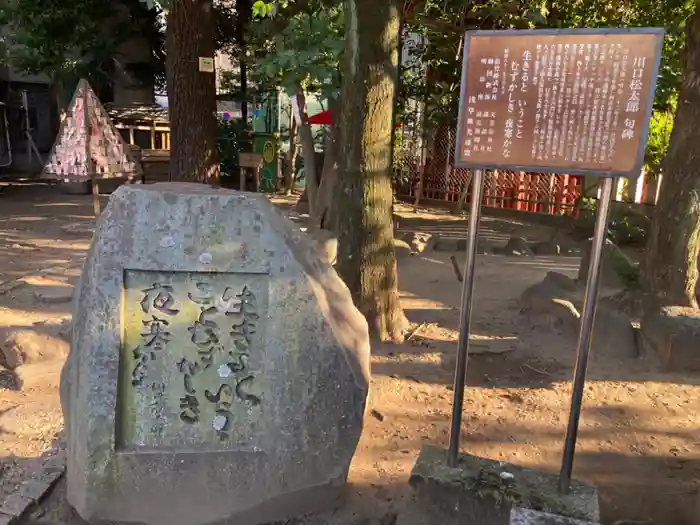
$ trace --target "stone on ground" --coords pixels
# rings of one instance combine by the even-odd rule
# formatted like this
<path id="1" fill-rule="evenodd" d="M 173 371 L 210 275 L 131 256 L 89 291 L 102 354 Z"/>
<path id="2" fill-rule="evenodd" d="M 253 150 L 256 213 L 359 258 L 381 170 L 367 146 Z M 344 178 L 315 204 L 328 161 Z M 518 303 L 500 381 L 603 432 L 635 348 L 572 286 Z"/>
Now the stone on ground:
<path id="1" fill-rule="evenodd" d="M 451 468 L 446 465 L 446 451 L 432 446 L 424 446 L 408 480 L 413 488 L 412 498 L 399 518 L 398 525 L 509 525 L 511 507 L 532 508 L 584 521 L 598 522 L 599 510 L 597 491 L 594 486 L 572 481 L 570 493 L 563 495 L 557 491 L 558 476 L 467 454 L 460 455 L 458 468 Z"/>
<path id="2" fill-rule="evenodd" d="M 632 262 L 622 251 L 618 246 L 608 239 L 606 239 L 603 249 L 601 264 L 602 262 L 599 284 L 602 287 L 615 288 L 627 288 L 634 285 L 638 278 L 638 270 Z M 588 278 L 592 245 L 592 239 L 589 239 L 584 247 L 578 274 L 578 280 L 585 284 Z"/>
<path id="3" fill-rule="evenodd" d="M 42 332 L 41 327 L 16 327 L 0 329 L 0 364 L 9 369 L 13 370 L 23 365 L 49 361 L 62 361 L 68 354 L 69 349 L 68 344 L 65 340 L 50 333 Z"/>
<path id="4" fill-rule="evenodd" d="M 536 255 L 546 256 L 547 255 L 560 255 L 562 251 L 560 244 L 553 240 L 548 240 L 533 244 L 531 247 L 532 252 Z"/>
<path id="5" fill-rule="evenodd" d="M 422 232 L 405 232 L 397 236 L 397 238 L 404 242 L 408 243 L 412 251 L 419 254 L 433 247 L 434 243 L 431 234 Z"/>
<path id="6" fill-rule="evenodd" d="M 406 242 L 399 239 L 394 239 L 394 248 L 397 259 L 401 259 L 406 258 L 412 255 L 412 250 L 410 245 Z"/>
<path id="7" fill-rule="evenodd" d="M 131 522 L 151 525 L 252 524 L 282 521 L 332 505 L 343 486 L 361 431 L 369 380 L 369 341 L 366 321 L 353 305 L 349 290 L 315 248 L 312 239 L 279 213 L 264 196 L 212 188 L 202 184 L 163 184 L 121 187 L 113 195 L 99 222 L 74 301 L 73 344 L 60 382 L 68 445 L 67 498 L 84 520 Z"/>
<path id="8" fill-rule="evenodd" d="M 560 333 L 569 337 L 572 342 L 571 346 L 573 350 L 580 330 L 585 286 L 557 272 L 549 272 L 544 280 L 528 288 L 521 294 L 519 302 L 522 314 L 527 315 L 532 327 Z M 603 355 L 608 357 L 629 358 L 638 357 L 640 353 L 635 332 L 628 315 L 615 309 L 612 304 L 599 298 L 596 311 L 591 348 L 592 356 Z"/>
<path id="9" fill-rule="evenodd" d="M 536 326 L 567 333 L 569 335 L 576 335 L 578 330 L 580 315 L 574 303 L 578 298 L 578 287 L 575 281 L 562 274 L 555 272 L 548 272 L 545 278 L 540 282 L 529 287 L 521 294 L 519 302 L 521 312 L 529 317 L 531 323 Z"/>
<path id="10" fill-rule="evenodd" d="M 64 285 L 62 286 L 56 286 L 48 287 L 34 293 L 34 295 L 37 300 L 46 304 L 56 304 L 69 303 L 72 301 L 73 293 L 73 286 L 69 285 Z"/>
<path id="11" fill-rule="evenodd" d="M 494 253 L 510 256 L 533 256 L 535 255 L 527 240 L 521 237 L 512 236 L 503 248 L 494 249 Z"/>
<path id="12" fill-rule="evenodd" d="M 12 371 L 12 376 L 14 381 L 14 385 L 17 390 L 26 390 L 40 386 L 45 388 L 49 386 L 57 387 L 60 383 L 60 377 L 62 368 L 64 364 L 64 360 L 49 360 L 51 361 L 23 364 Z"/>
<path id="13" fill-rule="evenodd" d="M 433 239 L 433 247 L 434 251 L 451 252 L 466 251 L 467 242 L 465 238 L 458 238 L 439 235 L 435 235 Z"/>
<path id="14" fill-rule="evenodd" d="M 667 370 L 684 372 L 691 371 L 700 372 L 700 311 L 685 307 L 669 306 L 647 314 L 641 319 L 641 332 L 643 341 L 658 355 L 663 365 Z"/>

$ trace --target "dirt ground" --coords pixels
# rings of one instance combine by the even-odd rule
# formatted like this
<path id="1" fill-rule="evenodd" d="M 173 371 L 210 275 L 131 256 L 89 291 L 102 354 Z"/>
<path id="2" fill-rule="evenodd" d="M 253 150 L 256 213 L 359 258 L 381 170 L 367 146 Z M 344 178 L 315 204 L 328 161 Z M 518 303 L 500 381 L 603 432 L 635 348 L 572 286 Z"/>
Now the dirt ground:
<path id="1" fill-rule="evenodd" d="M 472 335 L 474 355 L 470 356 L 462 435 L 462 449 L 476 454 L 556 473 L 559 468 L 568 409 L 575 342 L 571 337 L 534 330 L 521 316 L 517 302 L 521 293 L 553 270 L 575 277 L 579 263 L 578 256 L 512 257 L 480 254 L 478 258 Z M 589 370 L 575 466 L 575 477 L 598 485 L 604 524 L 620 519 L 637 519 L 660 525 L 697 525 L 697 481 L 700 475 L 700 378 L 660 372 L 652 357 L 619 359 L 610 348 L 594 348 Z M 399 261 L 399 276 L 403 305 L 410 320 L 421 328 L 403 345 L 378 345 L 373 348 L 371 408 L 351 471 L 346 502 L 333 512 L 332 524 L 366 523 L 400 511 L 408 493 L 407 478 L 423 443 L 447 445 L 461 292 L 446 252 L 433 251 Z M 41 330 L 70 317 L 70 303 L 48 304 L 40 299 L 42 290 L 71 283 L 77 277 L 89 243 L 92 207 L 90 197 L 66 196 L 44 186 L 13 187 L 0 193 L 0 281 L 0 299 L 0 327 L 23 326 Z M 26 391 L 0 389 L 0 490 L 6 493 L 30 472 L 40 457 L 61 445 L 62 422 L 56 380 Z M 399 207 L 400 229 L 464 237 L 467 222 L 443 213 Z M 482 222 L 480 253 L 505 243 L 512 234 L 543 241 L 552 233 L 547 227 L 485 217 Z M 82 523 L 65 503 L 61 482 L 24 523 L 63 525 Z"/>

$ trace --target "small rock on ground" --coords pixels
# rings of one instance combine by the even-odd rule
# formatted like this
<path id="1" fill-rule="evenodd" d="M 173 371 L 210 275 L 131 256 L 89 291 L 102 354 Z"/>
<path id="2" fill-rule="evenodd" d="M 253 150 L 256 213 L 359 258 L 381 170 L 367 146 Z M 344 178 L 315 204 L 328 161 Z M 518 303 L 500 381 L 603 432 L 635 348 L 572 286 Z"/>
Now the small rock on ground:
<path id="1" fill-rule="evenodd" d="M 523 237 L 512 236 L 503 248 L 498 248 L 494 249 L 494 253 L 510 256 L 533 256 L 535 255 L 528 242 Z"/>
<path id="2" fill-rule="evenodd" d="M 552 241 L 545 241 L 536 243 L 531 246 L 531 249 L 535 255 L 560 255 L 562 251 L 561 247 L 556 241 L 550 240 Z"/>
<path id="3" fill-rule="evenodd" d="M 0 364 L 9 369 L 13 370 L 23 365 L 47 361 L 62 360 L 68 355 L 69 344 L 64 340 L 55 336 L 43 333 L 36 329 L 27 327 L 28 328 L 8 328 L 0 330 Z"/>
<path id="4" fill-rule="evenodd" d="M 528 288 L 521 294 L 520 301 L 521 313 L 528 315 L 533 328 L 555 330 L 576 340 L 580 330 L 583 287 L 564 275 L 553 272 L 549 272 L 543 281 Z M 628 315 L 613 308 L 609 303 L 599 302 L 596 311 L 591 347 L 593 355 L 604 355 L 608 357 L 627 358 L 639 357 L 640 353 L 635 330 Z"/>
<path id="5" fill-rule="evenodd" d="M 35 292 L 34 295 L 37 300 L 46 304 L 59 304 L 71 302 L 73 297 L 73 286 L 54 286 L 38 292 Z"/>
<path id="6" fill-rule="evenodd" d="M 644 340 L 659 357 L 667 370 L 675 370 L 684 372 L 691 371 L 696 372 L 700 371 L 700 322 L 700 312 L 691 308 L 676 306 L 668 306 L 646 314 L 641 321 L 641 334 Z"/>
<path id="7" fill-rule="evenodd" d="M 439 236 L 437 235 L 433 237 L 433 248 L 435 251 L 450 252 L 465 251 L 466 249 L 467 243 L 466 239 L 462 238 L 449 237 Z"/>
<path id="8" fill-rule="evenodd" d="M 397 238 L 409 244 L 413 252 L 420 254 L 434 246 L 434 242 L 431 234 L 422 232 L 406 232 L 399 235 Z"/>

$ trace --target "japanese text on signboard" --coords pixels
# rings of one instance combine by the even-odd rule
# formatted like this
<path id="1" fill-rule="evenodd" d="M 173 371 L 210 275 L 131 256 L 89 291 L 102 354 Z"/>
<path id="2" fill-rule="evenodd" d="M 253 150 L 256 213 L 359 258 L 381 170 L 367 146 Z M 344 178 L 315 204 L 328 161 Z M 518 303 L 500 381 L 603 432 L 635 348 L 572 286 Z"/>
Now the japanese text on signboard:
<path id="1" fill-rule="evenodd" d="M 633 172 L 638 165 L 645 142 L 651 101 L 657 72 L 660 32 L 634 33 L 579 33 L 573 32 L 540 34 L 536 32 L 504 32 L 504 36 L 492 32 L 468 34 L 466 67 L 461 104 L 457 158 L 458 164 L 478 166 L 513 166 L 556 169 L 590 170 L 600 172 Z"/>

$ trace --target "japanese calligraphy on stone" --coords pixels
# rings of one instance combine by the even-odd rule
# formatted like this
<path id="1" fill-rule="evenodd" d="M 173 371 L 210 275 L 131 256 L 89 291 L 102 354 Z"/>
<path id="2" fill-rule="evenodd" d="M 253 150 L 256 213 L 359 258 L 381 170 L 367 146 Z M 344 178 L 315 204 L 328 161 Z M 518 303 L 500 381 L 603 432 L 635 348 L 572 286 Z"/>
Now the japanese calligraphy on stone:
<path id="1" fill-rule="evenodd" d="M 174 272 L 153 272 L 127 271 L 125 275 L 124 310 L 120 372 L 117 445 L 123 448 L 195 447 L 216 445 L 226 447 L 228 443 L 247 444 L 252 438 L 262 402 L 259 353 L 255 353 L 256 335 L 259 331 L 268 277 L 259 275 Z"/>
<path id="2" fill-rule="evenodd" d="M 651 91 L 657 74 L 656 56 L 661 33 L 580 33 L 540 34 L 535 31 L 522 34 L 488 35 L 470 34 L 459 126 L 458 161 L 466 165 L 532 167 L 626 173 L 632 172 L 638 165 L 640 151 L 645 145 Z"/>

